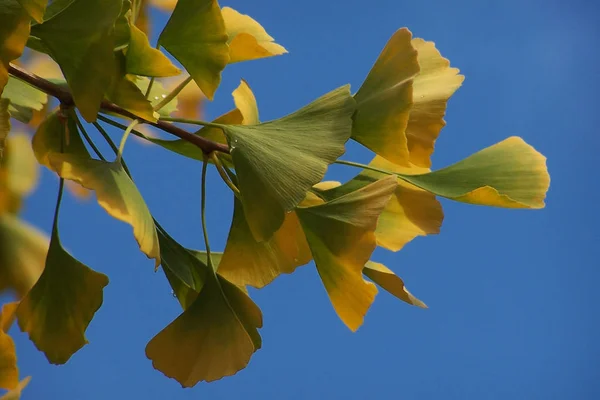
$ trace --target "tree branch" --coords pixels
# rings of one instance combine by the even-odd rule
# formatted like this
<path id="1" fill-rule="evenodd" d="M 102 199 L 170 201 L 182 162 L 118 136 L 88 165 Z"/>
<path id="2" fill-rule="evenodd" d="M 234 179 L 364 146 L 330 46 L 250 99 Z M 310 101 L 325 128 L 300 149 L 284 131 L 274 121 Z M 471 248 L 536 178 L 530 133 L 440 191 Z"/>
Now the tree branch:
<path id="1" fill-rule="evenodd" d="M 215 142 L 191 133 L 168 122 L 160 120 L 156 122 L 146 121 L 115 104 L 104 100 L 101 104 L 101 109 L 107 111 L 132 119 L 139 119 L 145 123 L 149 124 L 191 143 L 200 148 L 205 154 L 209 154 L 214 151 L 229 153 L 230 151 L 227 145 Z M 60 86 L 25 70 L 15 65 L 9 64 L 9 73 L 17 78 L 58 99 L 64 106 L 75 106 L 72 94 Z"/>

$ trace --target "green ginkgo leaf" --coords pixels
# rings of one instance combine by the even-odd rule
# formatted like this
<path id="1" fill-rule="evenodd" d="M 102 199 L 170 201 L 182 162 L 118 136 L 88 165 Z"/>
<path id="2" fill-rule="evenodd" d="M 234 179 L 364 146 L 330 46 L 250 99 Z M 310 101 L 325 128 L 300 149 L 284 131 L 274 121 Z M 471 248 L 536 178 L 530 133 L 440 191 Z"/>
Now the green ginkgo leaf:
<path id="1" fill-rule="evenodd" d="M 51 153 L 49 157 L 50 165 L 62 178 L 75 181 L 85 188 L 96 192 L 98 204 L 111 216 L 132 226 L 134 235 L 141 251 L 149 257 L 154 259 L 157 267 L 160 263 L 160 246 L 153 218 L 136 186 L 124 170 L 119 161 L 110 162 L 92 159 L 83 155 L 78 155 Z"/>
<path id="2" fill-rule="evenodd" d="M 247 15 L 240 13 L 229 7 L 223 7 L 222 13 L 228 37 L 229 53 L 230 56 L 229 63 L 233 63 L 280 55 L 288 52 L 283 46 L 274 42 L 274 40 L 259 23 Z"/>
<path id="3" fill-rule="evenodd" d="M 43 22 L 46 9 L 49 0 L 19 0 L 19 2 L 23 7 L 36 22 L 41 23 Z"/>
<path id="4" fill-rule="evenodd" d="M 396 275 L 388 268 L 384 265 L 376 262 L 368 261 L 363 270 L 364 275 L 366 276 L 379 286 L 394 296 L 407 303 L 422 308 L 427 308 L 426 304 L 411 294 L 406 288 L 402 279 Z"/>
<path id="5" fill-rule="evenodd" d="M 37 229 L 15 216 L 5 212 L 0 217 L 0 293 L 7 290 L 14 291 L 19 298 L 24 297 L 39 278 L 43 271 L 48 250 L 49 241 L 48 237 Z"/>
<path id="6" fill-rule="evenodd" d="M 410 41 L 418 53 L 417 58 L 421 72 L 413 79 L 413 104 L 410 110 L 410 115 L 406 129 L 406 134 L 408 146 L 410 163 L 420 167 L 430 168 L 431 164 L 430 157 L 434 150 L 434 144 L 441 130 L 445 125 L 444 117 L 447 101 L 460 86 L 464 80 L 464 76 L 458 74 L 459 70 L 455 68 L 451 68 L 448 60 L 442 57 L 433 42 L 427 42 L 422 39 L 416 38 Z"/>
<path id="7" fill-rule="evenodd" d="M 396 177 L 389 176 L 352 192 L 324 203 L 313 206 L 296 208 L 297 214 L 305 234 L 319 274 L 335 310 L 343 322 L 354 332 L 358 329 L 377 292 L 376 287 L 362 278 L 362 271 L 376 246 L 375 230 L 378 218 L 397 186 Z"/>
<path id="8" fill-rule="evenodd" d="M 159 43 L 183 65 L 208 99 L 212 100 L 215 92 L 221 81 L 221 72 L 229 62 L 229 49 L 227 43 L 228 39 L 221 11 L 217 0 L 179 0 L 172 14 L 159 38 Z"/>
<path id="9" fill-rule="evenodd" d="M 21 56 L 27 42 L 30 32 L 30 16 L 17 0 L 0 0 L 0 95 L 8 81 L 8 71 L 9 63 Z"/>
<path id="10" fill-rule="evenodd" d="M 448 167 L 428 173 L 417 175 L 397 174 L 403 179 L 421 188 L 439 196 L 466 203 L 509 208 L 543 208 L 545 196 L 550 184 L 550 179 L 546 165 L 546 158 L 525 142 L 520 137 L 511 137 L 501 142 L 480 151 Z"/>
<path id="11" fill-rule="evenodd" d="M 76 105 L 86 121 L 90 122 L 94 121 L 98 112 L 106 90 L 110 88 L 116 74 L 113 49 L 114 45 L 114 24 L 121 11 L 122 0 L 74 0 L 70 5 L 42 24 L 36 25 L 32 28 L 32 34 L 39 38 L 59 65 L 68 83 Z"/>
<path id="12" fill-rule="evenodd" d="M 39 279 L 19 304 L 16 313 L 19 326 L 22 332 L 27 332 L 30 338 L 39 350 L 44 352 L 50 363 L 57 364 L 65 364 L 71 356 L 86 344 L 85 332 L 95 313 L 101 306 L 103 299 L 103 289 L 109 283 L 106 275 L 94 271 L 71 256 L 61 245 L 57 230 L 55 226 L 52 236 L 44 269 Z"/>
<path id="13" fill-rule="evenodd" d="M 10 130 L 11 126 L 10 121 L 11 114 L 9 113 L 9 109 L 10 101 L 7 99 L 0 99 L 0 165 L 2 164 L 4 156 L 5 145 L 6 139 Z"/>
<path id="14" fill-rule="evenodd" d="M 132 24 L 130 26 L 130 40 L 126 55 L 126 70 L 128 74 L 132 74 L 153 77 L 167 77 L 177 75 L 181 73 L 180 69 L 175 66 L 162 52 L 150 46 L 147 36 L 138 28 Z"/>
<path id="15" fill-rule="evenodd" d="M 1 97 L 10 100 L 10 104 L 8 108 L 12 117 L 24 123 L 29 123 L 33 114 L 33 110 L 42 110 L 48 99 L 47 95 L 43 92 L 26 83 L 10 76 Z"/>
<path id="16" fill-rule="evenodd" d="M 196 257 L 206 272 L 206 279 L 200 291 L 191 304 L 186 304 L 184 312 L 150 341 L 146 349 L 146 356 L 152 360 L 154 367 L 170 377 L 175 379 L 184 387 L 191 387 L 201 381 L 213 381 L 236 373 L 247 365 L 253 353 L 260 348 L 261 344 L 258 328 L 262 327 L 262 315 L 260 310 L 242 290 L 225 279 L 215 274 L 200 259 L 201 253 L 195 252 Z"/>
<path id="17" fill-rule="evenodd" d="M 408 124 L 413 95 L 413 79 L 419 72 L 419 65 L 417 59 L 417 53 L 411 43 L 412 34 L 408 29 L 402 28 L 395 33 L 388 42 L 359 90 L 354 96 L 357 106 L 352 133 L 352 138 L 386 159 L 400 165 L 408 165 L 409 161 L 408 141 L 405 132 Z"/>
<path id="18" fill-rule="evenodd" d="M 153 107 L 162 101 L 170 92 L 164 87 L 160 81 L 155 80 L 148 95 L 148 99 Z M 176 97 L 157 111 L 160 116 L 170 116 L 173 112 L 177 110 L 178 104 L 178 98 Z M 133 81 L 142 93 L 146 93 L 149 85 L 150 79 L 146 77 L 135 77 Z"/>
<path id="19" fill-rule="evenodd" d="M 267 241 L 257 242 L 254 238 L 246 220 L 241 202 L 235 198 L 234 203 L 234 212 L 230 230 L 225 250 L 218 268 L 218 273 L 231 282 L 239 286 L 249 285 L 261 289 L 282 273 L 292 273 L 297 267 L 308 263 L 312 257 L 309 248 L 295 212 L 287 213 L 281 226 Z"/>
<path id="20" fill-rule="evenodd" d="M 283 223 L 285 212 L 290 211 L 303 200 L 308 190 L 322 179 L 329 165 L 345 152 L 344 146 L 351 133 L 351 117 L 355 109 L 355 103 L 350 94 L 348 86 L 344 86 L 325 95 L 299 110 L 280 119 L 255 125 L 222 125 L 231 149 L 231 156 L 236 170 L 245 215 L 255 240 L 262 241 L 269 239 L 272 235 Z"/>

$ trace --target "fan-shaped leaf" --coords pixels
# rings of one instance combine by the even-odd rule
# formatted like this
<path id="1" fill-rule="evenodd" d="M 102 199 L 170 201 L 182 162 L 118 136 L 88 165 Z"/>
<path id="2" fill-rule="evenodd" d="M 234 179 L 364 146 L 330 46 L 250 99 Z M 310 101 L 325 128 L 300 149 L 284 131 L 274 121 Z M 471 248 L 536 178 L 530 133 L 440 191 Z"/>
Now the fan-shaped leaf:
<path id="1" fill-rule="evenodd" d="M 227 44 L 227 35 L 220 7 L 216 0 L 179 0 L 171 16 L 159 38 L 159 43 L 183 65 L 206 96 L 212 100 L 215 92 L 220 83 L 222 71 L 229 61 L 229 50 Z"/>
<path id="2" fill-rule="evenodd" d="M 155 80 L 151 88 L 148 97 L 148 99 L 153 107 L 160 102 L 167 96 L 170 91 L 165 88 L 159 80 Z M 160 116 L 169 116 L 176 110 L 178 106 L 179 100 L 178 96 L 171 101 L 167 104 L 157 111 Z M 143 77 L 138 77 L 134 82 L 141 91 L 142 93 L 146 93 L 149 85 L 150 79 Z"/>
<path id="3" fill-rule="evenodd" d="M 105 275 L 92 270 L 71 256 L 61 245 L 56 227 L 54 228 L 44 270 L 36 283 L 21 301 L 16 311 L 19 327 L 24 332 L 28 332 L 30 338 L 39 350 L 45 353 L 48 360 L 54 364 L 64 364 L 77 351 L 87 343 L 85 332 L 95 313 L 102 304 L 103 296 L 103 289 L 108 283 L 108 279 Z"/>
<path id="4" fill-rule="evenodd" d="M 11 302 L 3 304 L 1 309 L 0 316 L 0 330 L 3 330 L 4 332 L 8 332 L 14 321 L 16 317 L 16 310 L 20 302 L 16 301 L 15 302 Z"/>
<path id="5" fill-rule="evenodd" d="M 150 46 L 147 36 L 138 28 L 132 24 L 130 26 L 130 40 L 126 55 L 126 69 L 127 73 L 145 76 L 156 77 L 165 77 L 178 75 L 181 71 L 160 51 Z"/>
<path id="6" fill-rule="evenodd" d="M 409 152 L 407 138 L 405 132 L 408 124 L 413 95 L 413 78 L 419 73 L 419 65 L 417 61 L 417 53 L 411 44 L 412 34 L 408 29 L 402 28 L 395 33 L 388 42 L 359 90 L 354 97 L 357 104 L 357 111 L 354 119 L 352 138 L 383 157 L 397 164 L 409 166 Z"/>
<path id="7" fill-rule="evenodd" d="M 11 337 L 6 333 L 8 329 L 5 329 L 5 325 L 4 320 L 9 317 L 4 315 L 4 306 L 0 315 L 0 322 L 3 322 L 0 326 L 0 388 L 9 390 L 17 387 L 19 382 L 18 378 L 19 374 L 17 363 L 16 350 L 15 345 Z"/>
<path id="8" fill-rule="evenodd" d="M 409 304 L 422 308 L 427 308 L 426 304 L 411 294 L 406 288 L 402 279 L 400 278 L 384 265 L 379 263 L 368 261 L 363 270 L 364 275 L 365 275 L 379 286 L 401 300 Z"/>
<path id="9" fill-rule="evenodd" d="M 30 16 L 20 4 L 17 0 L 3 0 L 0 4 L 0 95 L 8 81 L 8 71 L 9 63 L 21 56 L 27 42 L 30 32 Z"/>
<path id="10" fill-rule="evenodd" d="M 33 191 L 38 182 L 39 168 L 32 150 L 29 136 L 23 133 L 12 133 L 7 139 L 4 159 L 0 164 L 0 213 L 7 211 L 15 213 L 20 209 L 22 199 Z"/>
<path id="11" fill-rule="evenodd" d="M 344 86 L 325 95 L 294 113 L 280 119 L 256 125 L 224 125 L 223 128 L 231 148 L 231 154 L 236 171 L 245 215 L 253 235 L 257 241 L 267 240 L 283 223 L 285 212 L 293 209 L 305 196 L 307 191 L 323 177 L 329 164 L 333 163 L 345 150 L 344 145 L 351 133 L 351 116 L 355 109 L 355 103 L 350 95 L 348 86 Z"/>
<path id="12" fill-rule="evenodd" d="M 114 24 L 121 11 L 122 0 L 74 0 L 69 6 L 43 23 L 32 27 L 32 34 L 42 40 L 43 44 L 60 66 L 67 81 L 75 102 L 84 118 L 89 122 L 94 121 L 102 100 L 107 89 L 110 88 L 116 74 L 113 49 L 114 45 Z"/>
<path id="13" fill-rule="evenodd" d="M 247 15 L 242 14 L 229 7 L 223 7 L 222 13 L 228 37 L 230 63 L 245 61 L 274 56 L 287 53 L 287 50 L 282 46 L 274 42 L 274 40 L 259 23 Z"/>
<path id="14" fill-rule="evenodd" d="M 421 167 L 429 168 L 431 164 L 430 158 L 434 148 L 434 144 L 441 130 L 445 125 L 444 116 L 448 99 L 460 86 L 464 80 L 464 76 L 458 74 L 459 70 L 455 68 L 451 68 L 448 60 L 442 57 L 433 42 L 428 42 L 416 37 L 411 43 L 418 53 L 417 59 L 420 67 L 420 72 L 413 80 L 413 104 L 410 111 L 410 115 L 406 131 L 411 163 Z"/>
<path id="15" fill-rule="evenodd" d="M 458 201 L 467 203 L 510 208 L 543 208 L 545 195 L 549 187 L 550 181 L 546 166 L 546 158 L 518 137 L 512 137 L 478 152 L 448 167 L 429 173 L 418 175 L 398 174 L 401 178 L 429 192 Z"/>
<path id="16" fill-rule="evenodd" d="M 32 118 L 34 110 L 38 111 L 43 109 L 45 104 L 47 103 L 47 95 L 43 92 L 24 82 L 10 76 L 2 94 L 1 98 L 11 100 L 8 108 L 11 117 L 16 119 L 24 123 L 29 123 Z"/>
<path id="17" fill-rule="evenodd" d="M 19 2 L 22 6 L 35 21 L 42 24 L 44 17 L 44 13 L 45 13 L 48 0 L 19 0 Z"/>
<path id="18" fill-rule="evenodd" d="M 377 292 L 376 287 L 362 278 L 362 270 L 376 246 L 375 230 L 378 218 L 397 186 L 397 181 L 392 175 L 352 192 L 322 204 L 310 207 L 299 207 L 296 211 L 314 258 L 317 269 L 335 310 L 344 323 L 354 332 L 358 329 Z"/>

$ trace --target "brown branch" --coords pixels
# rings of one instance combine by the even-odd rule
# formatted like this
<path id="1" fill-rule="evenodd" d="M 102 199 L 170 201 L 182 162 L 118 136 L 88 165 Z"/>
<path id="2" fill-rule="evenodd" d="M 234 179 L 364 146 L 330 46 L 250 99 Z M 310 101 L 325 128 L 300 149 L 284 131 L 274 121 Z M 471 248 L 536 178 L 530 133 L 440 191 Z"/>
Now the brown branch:
<path id="1" fill-rule="evenodd" d="M 230 151 L 227 145 L 215 142 L 189 132 L 176 126 L 171 123 L 160 120 L 156 122 L 147 121 L 137 116 L 115 104 L 104 100 L 101 104 L 101 109 L 107 111 L 132 119 L 138 119 L 144 122 L 191 143 L 200 148 L 204 153 L 209 154 L 214 151 L 229 153 Z M 15 65 L 9 64 L 9 73 L 19 79 L 56 98 L 65 106 L 75 106 L 73 97 L 71 93 L 60 86 L 25 70 Z"/>

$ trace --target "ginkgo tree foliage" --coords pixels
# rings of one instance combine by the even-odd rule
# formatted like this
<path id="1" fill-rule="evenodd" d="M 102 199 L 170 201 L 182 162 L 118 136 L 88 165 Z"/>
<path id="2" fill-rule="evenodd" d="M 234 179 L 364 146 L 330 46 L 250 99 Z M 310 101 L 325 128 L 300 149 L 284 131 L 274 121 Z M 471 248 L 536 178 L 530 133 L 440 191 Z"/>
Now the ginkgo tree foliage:
<path id="1" fill-rule="evenodd" d="M 181 313 L 149 342 L 145 352 L 154 367 L 186 387 L 232 375 L 244 368 L 262 344 L 259 330 L 263 324 L 261 311 L 248 295 L 247 287 L 264 288 L 280 275 L 293 273 L 298 267 L 315 268 L 339 318 L 352 331 L 358 330 L 378 291 L 384 289 L 408 304 L 426 309 L 426 305 L 407 290 L 400 276 L 370 257 L 377 246 L 396 252 L 416 237 L 438 233 L 444 216 L 438 197 L 466 203 L 509 208 L 542 209 L 549 182 L 545 158 L 519 137 L 510 137 L 442 169 L 430 170 L 435 140 L 444 126 L 446 103 L 464 79 L 431 42 L 413 36 L 406 27 L 393 33 L 358 91 L 346 86 L 334 88 L 300 109 L 272 121 L 261 121 L 256 97 L 243 79 L 232 95 L 232 110 L 212 121 L 204 121 L 195 107 L 199 98 L 214 99 L 226 66 L 287 53 L 254 18 L 211 0 L 147 1 L 139 0 L 0 0 L 0 290 L 12 293 L 15 301 L 3 305 L 0 318 L 0 387 L 16 397 L 29 379 L 19 377 L 14 343 L 7 332 L 14 321 L 52 364 L 63 364 L 88 342 L 84 332 L 103 303 L 103 292 L 110 278 L 77 260 L 61 243 L 60 204 L 65 189 L 76 195 L 89 196 L 90 190 L 107 214 L 130 225 L 140 250 L 149 258 L 149 271 L 161 269 L 182 307 Z M 198 162 L 202 169 L 201 207 L 205 249 L 186 249 L 153 217 L 122 155 L 130 135 Z M 206 169 L 215 168 L 234 197 L 230 232 L 224 249 L 211 250 L 204 218 L 207 198 Z M 39 164 L 60 177 L 52 230 L 49 237 L 18 217 L 22 201 L 35 187 Z M 375 155 L 369 165 L 342 158 L 349 140 L 357 141 Z M 347 182 L 323 181 L 326 172 L 333 163 L 356 169 L 357 175 Z M 154 6 L 170 14 L 164 28 L 150 22 L 148 8 Z M 174 137 L 167 140 L 148 133 L 149 125 Z M 106 128 L 122 131 L 120 144 L 112 142 Z M 149 29 L 161 29 L 156 43 L 151 43 Z M 107 142 L 114 152 L 99 152 L 99 141 Z"/>

